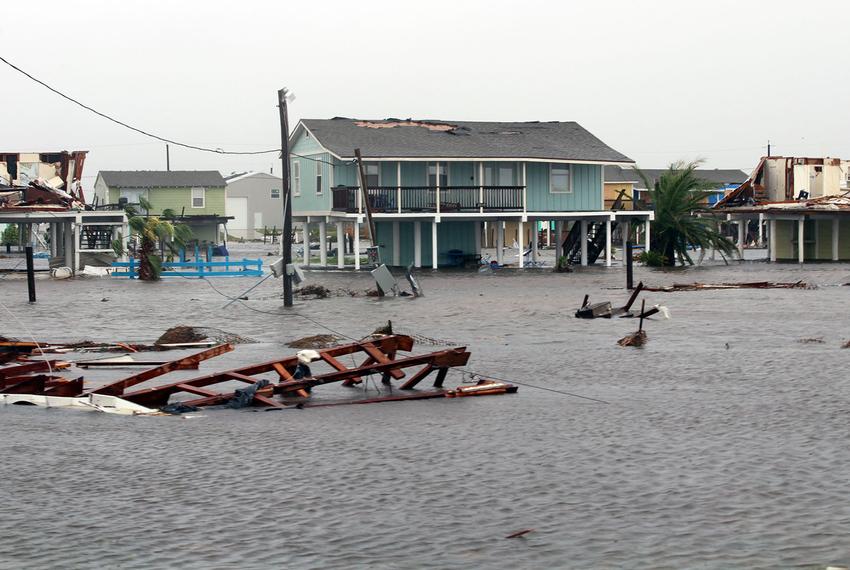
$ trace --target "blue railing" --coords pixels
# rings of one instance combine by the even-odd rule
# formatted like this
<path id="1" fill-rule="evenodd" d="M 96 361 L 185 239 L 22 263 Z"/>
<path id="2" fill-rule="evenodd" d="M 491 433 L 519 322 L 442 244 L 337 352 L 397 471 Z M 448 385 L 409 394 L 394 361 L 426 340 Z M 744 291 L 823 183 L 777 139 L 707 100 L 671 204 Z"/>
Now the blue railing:
<path id="1" fill-rule="evenodd" d="M 256 277 L 263 276 L 262 265 L 262 259 L 251 260 L 253 259 L 231 260 L 228 256 L 222 261 L 188 261 L 162 262 L 161 277 L 196 277 L 200 278 L 215 277 Z M 114 277 L 127 277 L 131 279 L 138 278 L 139 261 L 132 258 L 127 262 L 112 262 L 111 267 L 120 269 L 110 273 Z"/>

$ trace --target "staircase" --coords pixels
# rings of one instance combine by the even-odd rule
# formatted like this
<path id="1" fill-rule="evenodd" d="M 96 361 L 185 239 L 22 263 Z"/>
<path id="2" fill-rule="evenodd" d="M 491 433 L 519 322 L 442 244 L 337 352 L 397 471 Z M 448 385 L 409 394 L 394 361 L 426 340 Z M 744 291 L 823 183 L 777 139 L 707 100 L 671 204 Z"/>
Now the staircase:
<path id="1" fill-rule="evenodd" d="M 589 222 L 587 228 L 587 265 L 594 264 L 605 247 L 605 222 Z M 563 255 L 567 257 L 569 266 L 581 263 L 581 222 L 574 222 L 568 235 L 563 244 Z M 611 209 L 616 210 L 622 210 L 625 191 L 621 190 Z M 612 234 L 618 226 L 618 222 L 612 222 L 611 227 Z"/>

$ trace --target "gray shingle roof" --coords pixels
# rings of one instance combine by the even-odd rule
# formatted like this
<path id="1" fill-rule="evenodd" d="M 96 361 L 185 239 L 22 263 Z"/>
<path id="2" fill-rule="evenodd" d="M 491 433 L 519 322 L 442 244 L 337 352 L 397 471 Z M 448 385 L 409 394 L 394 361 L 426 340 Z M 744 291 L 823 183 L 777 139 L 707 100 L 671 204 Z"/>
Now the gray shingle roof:
<path id="1" fill-rule="evenodd" d="M 371 158 L 392 157 L 405 158 L 526 158 L 583 161 L 634 162 L 626 156 L 610 147 L 575 122 L 515 122 L 413 121 L 420 124 L 447 125 L 454 127 L 447 130 L 431 129 L 424 126 L 396 126 L 389 128 L 370 128 L 356 123 L 378 125 L 401 121 L 395 119 L 379 120 L 363 120 L 343 118 L 328 119 L 305 119 L 301 121 L 326 149 L 343 158 L 352 158 L 356 147 L 360 148 L 364 157 Z"/>
<path id="2" fill-rule="evenodd" d="M 695 172 L 698 177 L 704 181 L 722 186 L 729 184 L 741 184 L 750 176 L 743 171 L 735 169 L 696 169 Z M 635 181 L 637 189 L 646 186 L 638 173 L 632 169 L 613 166 L 605 167 L 605 180 L 609 182 L 620 181 Z M 660 176 L 669 169 L 642 169 L 641 170 L 648 179 L 649 183 L 653 186 Z"/>
<path id="3" fill-rule="evenodd" d="M 218 171 L 99 171 L 100 175 L 108 187 L 113 188 L 168 188 L 191 187 L 225 187 L 225 180 Z"/>

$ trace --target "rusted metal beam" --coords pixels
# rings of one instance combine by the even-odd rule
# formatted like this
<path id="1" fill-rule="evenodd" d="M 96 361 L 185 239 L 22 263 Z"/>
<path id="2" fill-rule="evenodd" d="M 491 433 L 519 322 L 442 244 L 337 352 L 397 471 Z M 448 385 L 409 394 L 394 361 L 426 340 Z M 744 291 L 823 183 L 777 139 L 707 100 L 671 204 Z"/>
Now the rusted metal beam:
<path id="1" fill-rule="evenodd" d="M 167 363 L 145 371 L 140 372 L 118 381 L 98 388 L 92 391 L 92 393 L 121 396 L 127 388 L 176 370 L 184 369 L 188 365 L 200 362 L 219 355 L 233 350 L 233 346 L 229 343 L 225 343 L 186 357 L 174 360 Z"/>

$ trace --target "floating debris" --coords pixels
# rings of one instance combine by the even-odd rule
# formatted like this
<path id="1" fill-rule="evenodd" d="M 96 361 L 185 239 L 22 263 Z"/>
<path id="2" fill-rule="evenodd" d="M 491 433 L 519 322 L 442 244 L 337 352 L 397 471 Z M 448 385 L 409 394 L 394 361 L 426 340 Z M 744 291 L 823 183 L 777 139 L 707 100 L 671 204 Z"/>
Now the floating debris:
<path id="1" fill-rule="evenodd" d="M 518 538 L 523 536 L 534 531 L 534 529 L 525 529 L 518 531 L 511 534 L 505 537 L 505 539 L 509 539 Z"/>
<path id="2" fill-rule="evenodd" d="M 337 345 L 344 338 L 331 334 L 320 334 L 297 339 L 286 344 L 287 347 L 298 349 L 319 349 L 328 348 Z"/>
<path id="3" fill-rule="evenodd" d="M 815 337 L 811 338 L 802 338 L 797 340 L 798 343 L 805 344 L 825 344 L 825 342 L 822 337 Z"/>
<path id="4" fill-rule="evenodd" d="M 400 356 L 399 352 L 412 352 L 414 342 L 411 337 L 402 335 L 386 335 L 374 340 L 337 346 L 318 351 L 304 350 L 293 356 L 140 389 L 134 387 L 176 370 L 180 370 L 232 350 L 232 345 L 223 344 L 186 357 L 174 360 L 86 392 L 81 377 L 70 380 L 54 375 L 51 371 L 61 367 L 61 363 L 41 361 L 0 367 L 0 395 L 5 403 L 52 406 L 53 396 L 67 398 L 56 405 L 75 407 L 84 406 L 117 413 L 163 414 L 158 410 L 169 405 L 174 394 L 190 394 L 196 398 L 182 401 L 185 406 L 200 407 L 226 405 L 235 400 L 234 407 L 251 406 L 282 409 L 304 404 L 313 389 L 324 384 L 338 382 L 351 387 L 364 383 L 364 377 L 377 374 L 385 386 L 406 377 L 405 370 L 411 368 L 416 371 L 398 387 L 403 390 L 412 390 L 430 375 L 434 373 L 433 390 L 337 403 L 361 403 L 506 394 L 517 392 L 517 386 L 505 382 L 486 379 L 473 386 L 444 389 L 443 384 L 449 369 L 467 364 L 470 354 L 464 346 L 425 354 Z M 219 392 L 209 389 L 212 385 L 240 381 L 249 386 L 235 391 Z M 359 364 L 349 369 L 338 357 L 361 354 L 366 358 Z M 329 370 L 314 375 L 305 360 Z M 258 376 L 275 372 L 279 377 L 276 384 Z M 111 398 L 103 403 L 95 402 L 102 396 Z M 47 370 L 50 374 L 35 374 Z"/>
<path id="5" fill-rule="evenodd" d="M 808 284 L 801 280 L 796 282 L 770 282 L 766 281 L 758 282 L 736 283 L 728 283 L 706 284 L 702 283 L 682 284 L 676 284 L 656 288 L 644 287 L 644 290 L 655 292 L 672 292 L 685 291 L 708 290 L 731 289 L 812 289 L 817 287 Z"/>
<path id="6" fill-rule="evenodd" d="M 230 344 L 232 345 L 257 343 L 255 340 L 231 333 L 212 327 L 197 327 L 181 325 L 169 329 L 154 342 L 155 346 L 163 347 L 161 346 L 187 345 L 198 343 L 219 344 Z"/>
<path id="7" fill-rule="evenodd" d="M 645 300 L 642 300 L 641 311 L 639 319 L 639 327 L 637 331 L 626 336 L 617 341 L 617 344 L 621 346 L 630 346 L 641 347 L 648 341 L 648 337 L 642 327 L 646 312 L 645 309 Z"/>
<path id="8" fill-rule="evenodd" d="M 322 299 L 327 298 L 332 295 L 332 291 L 329 289 L 321 285 L 307 285 L 296 290 L 295 291 L 296 294 L 302 297 L 311 297 L 315 299 Z"/>
<path id="9" fill-rule="evenodd" d="M 629 334 L 617 341 L 617 344 L 621 346 L 630 346 L 641 347 L 646 343 L 648 339 L 645 331 L 640 330 L 634 333 Z"/>

